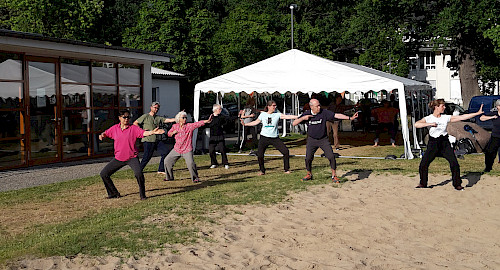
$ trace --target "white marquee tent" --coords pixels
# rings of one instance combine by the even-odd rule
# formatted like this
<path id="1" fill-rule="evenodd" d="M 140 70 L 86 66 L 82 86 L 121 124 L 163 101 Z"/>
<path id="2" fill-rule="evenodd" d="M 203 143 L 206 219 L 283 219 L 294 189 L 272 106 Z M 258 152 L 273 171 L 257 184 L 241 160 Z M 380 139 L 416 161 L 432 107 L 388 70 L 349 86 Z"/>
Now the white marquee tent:
<path id="1" fill-rule="evenodd" d="M 383 90 L 390 91 L 397 89 L 399 96 L 399 104 L 401 119 L 407 119 L 405 90 L 428 90 L 432 88 L 429 84 L 416 81 L 357 65 L 333 61 L 300 51 L 301 50 L 293 49 L 248 66 L 196 84 L 194 95 L 194 118 L 198 121 L 199 113 L 199 102 L 200 94 L 209 92 L 225 94 L 245 92 L 249 94 L 253 92 L 262 93 L 308 93 L 308 94 L 324 92 L 360 92 L 379 91 Z M 407 121 L 401 121 L 405 152 L 405 156 L 409 159 L 413 158 L 409 137 L 409 133 Z"/>

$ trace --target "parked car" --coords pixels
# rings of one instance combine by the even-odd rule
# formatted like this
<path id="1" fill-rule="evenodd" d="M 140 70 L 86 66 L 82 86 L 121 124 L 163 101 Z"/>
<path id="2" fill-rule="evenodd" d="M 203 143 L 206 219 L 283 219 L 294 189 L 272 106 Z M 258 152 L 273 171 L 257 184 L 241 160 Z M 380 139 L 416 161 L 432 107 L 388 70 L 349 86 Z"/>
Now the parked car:
<path id="1" fill-rule="evenodd" d="M 459 105 L 454 103 L 448 102 L 446 102 L 445 105 L 445 110 L 444 114 L 450 115 L 454 115 L 456 111 L 457 113 L 458 111 L 458 115 L 461 115 L 466 113 L 466 110 L 464 109 Z"/>
<path id="2" fill-rule="evenodd" d="M 496 100 L 500 99 L 500 95 L 493 95 L 489 96 L 473 96 L 469 104 L 468 113 L 473 113 L 478 111 L 482 103 L 483 105 L 483 111 L 486 113 L 497 110 L 494 104 Z M 491 130 L 493 126 L 492 121 L 490 120 L 486 121 L 482 121 L 478 118 L 481 116 L 477 116 L 473 118 L 471 118 L 471 122 L 473 122 L 477 124 L 483 128 L 487 130 Z"/>

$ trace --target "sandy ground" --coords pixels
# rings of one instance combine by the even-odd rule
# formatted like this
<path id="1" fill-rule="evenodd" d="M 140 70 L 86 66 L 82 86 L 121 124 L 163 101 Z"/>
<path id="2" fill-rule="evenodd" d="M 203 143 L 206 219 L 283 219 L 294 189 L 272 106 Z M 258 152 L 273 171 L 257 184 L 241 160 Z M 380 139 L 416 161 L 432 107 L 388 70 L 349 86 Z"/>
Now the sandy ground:
<path id="1" fill-rule="evenodd" d="M 430 177 L 431 184 L 436 185 L 431 189 L 414 189 L 419 179 L 415 177 L 361 173 L 346 176 L 349 180 L 340 188 L 335 184 L 315 186 L 307 191 L 292 195 L 284 202 L 271 206 L 246 206 L 236 209 L 235 214 L 221 217 L 219 224 L 202 228 L 201 234 L 213 238 L 216 242 L 202 242 L 187 246 L 169 246 L 166 250 L 148 254 L 144 257 L 121 260 L 114 257 L 98 257 L 78 256 L 74 258 L 56 257 L 19 261 L 19 269 L 228 269 L 500 269 L 500 180 L 494 177 L 478 175 L 463 182 L 468 186 L 464 191 L 454 191 L 447 175 Z"/>

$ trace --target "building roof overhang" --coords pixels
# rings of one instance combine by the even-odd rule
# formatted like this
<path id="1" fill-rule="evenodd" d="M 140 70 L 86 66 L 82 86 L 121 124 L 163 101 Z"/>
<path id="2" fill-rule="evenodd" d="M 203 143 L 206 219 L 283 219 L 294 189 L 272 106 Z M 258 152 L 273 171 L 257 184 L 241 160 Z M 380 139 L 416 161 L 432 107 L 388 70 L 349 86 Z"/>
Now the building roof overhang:
<path id="1" fill-rule="evenodd" d="M 73 40 L 50 37 L 44 36 L 39 34 L 22 32 L 0 29 L 0 43 L 2 50 L 55 57 L 85 58 L 96 59 L 100 61 L 113 61 L 136 62 L 170 62 L 171 58 L 175 58 L 175 56 L 170 54 L 159 52 L 153 52 L 144 50 L 121 47 Z"/>

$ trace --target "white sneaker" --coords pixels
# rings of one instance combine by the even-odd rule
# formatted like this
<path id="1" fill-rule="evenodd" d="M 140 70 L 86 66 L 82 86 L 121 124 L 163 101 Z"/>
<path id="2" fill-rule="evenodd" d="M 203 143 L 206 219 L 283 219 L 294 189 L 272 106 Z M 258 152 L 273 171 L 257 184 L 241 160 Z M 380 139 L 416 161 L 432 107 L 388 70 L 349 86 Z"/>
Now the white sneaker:
<path id="1" fill-rule="evenodd" d="M 210 169 L 213 169 L 217 167 L 217 165 L 212 165 L 211 164 Z"/>
<path id="2" fill-rule="evenodd" d="M 225 167 L 224 165 L 225 169 L 229 169 L 229 165 L 225 165 Z"/>

